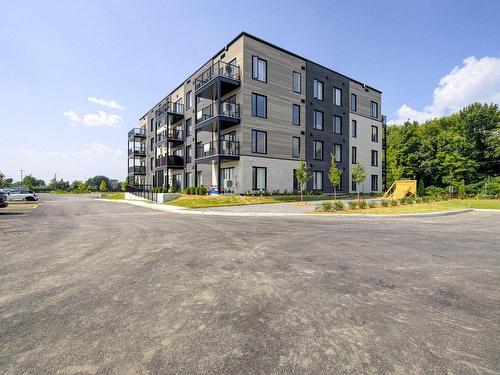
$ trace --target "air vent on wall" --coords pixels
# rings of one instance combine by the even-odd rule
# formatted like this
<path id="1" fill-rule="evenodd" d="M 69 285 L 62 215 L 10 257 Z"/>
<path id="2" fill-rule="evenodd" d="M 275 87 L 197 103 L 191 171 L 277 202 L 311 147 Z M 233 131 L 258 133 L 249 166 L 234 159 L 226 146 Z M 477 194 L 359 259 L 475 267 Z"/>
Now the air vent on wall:
<path id="1" fill-rule="evenodd" d="M 301 70 L 305 70 L 305 67 L 303 66 L 301 66 Z"/>
<path id="2" fill-rule="evenodd" d="M 301 131 L 301 135 L 305 135 L 305 131 Z"/>
<path id="3" fill-rule="evenodd" d="M 224 59 L 225 55 L 225 53 L 224 53 L 220 56 L 220 60 Z"/>
<path id="4" fill-rule="evenodd" d="M 301 103 L 305 103 L 305 99 L 301 99 Z"/>

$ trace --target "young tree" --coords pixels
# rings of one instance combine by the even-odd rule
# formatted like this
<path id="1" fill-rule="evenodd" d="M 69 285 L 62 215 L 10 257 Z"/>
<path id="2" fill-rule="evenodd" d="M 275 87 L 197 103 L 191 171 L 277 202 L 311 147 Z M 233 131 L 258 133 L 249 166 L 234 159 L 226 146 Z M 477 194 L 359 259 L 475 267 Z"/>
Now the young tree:
<path id="1" fill-rule="evenodd" d="M 331 157 L 330 166 L 328 178 L 333 187 L 334 191 L 334 201 L 336 198 L 336 187 L 340 184 L 342 172 L 343 172 L 342 169 L 338 168 L 336 164 L 336 159 L 334 154 L 332 152 Z"/>
<path id="2" fill-rule="evenodd" d="M 101 192 L 105 192 L 107 191 L 107 187 L 106 182 L 107 181 L 103 180 L 100 182 L 99 189 Z"/>
<path id="3" fill-rule="evenodd" d="M 128 183 L 127 179 L 121 183 L 121 190 L 122 192 L 126 192 L 127 190 Z"/>
<path id="4" fill-rule="evenodd" d="M 0 187 L 3 187 L 6 182 L 5 181 L 5 176 L 0 170 Z"/>
<path id="5" fill-rule="evenodd" d="M 360 198 L 359 185 L 363 183 L 366 180 L 367 174 L 365 171 L 363 166 L 358 162 L 355 166 L 352 171 L 352 179 L 356 184 L 357 189 L 358 201 Z"/>
<path id="6" fill-rule="evenodd" d="M 301 159 L 298 168 L 296 169 L 295 176 L 297 181 L 300 187 L 301 199 L 302 203 L 303 201 L 303 190 L 304 186 L 310 178 L 310 172 L 304 160 Z"/>

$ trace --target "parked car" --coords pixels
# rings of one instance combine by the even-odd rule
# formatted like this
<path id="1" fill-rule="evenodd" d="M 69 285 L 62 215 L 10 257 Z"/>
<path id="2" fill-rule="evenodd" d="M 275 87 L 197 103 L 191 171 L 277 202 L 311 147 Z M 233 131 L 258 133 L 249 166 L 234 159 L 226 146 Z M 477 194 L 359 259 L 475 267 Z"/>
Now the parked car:
<path id="1" fill-rule="evenodd" d="M 2 192 L 0 192 L 0 208 L 4 208 L 8 206 L 8 197 L 6 193 Z"/>
<path id="2" fill-rule="evenodd" d="M 38 198 L 37 194 L 30 190 L 26 189 L 11 189 L 9 193 L 8 194 L 8 199 L 11 200 L 21 200 L 36 201 L 39 199 Z"/>

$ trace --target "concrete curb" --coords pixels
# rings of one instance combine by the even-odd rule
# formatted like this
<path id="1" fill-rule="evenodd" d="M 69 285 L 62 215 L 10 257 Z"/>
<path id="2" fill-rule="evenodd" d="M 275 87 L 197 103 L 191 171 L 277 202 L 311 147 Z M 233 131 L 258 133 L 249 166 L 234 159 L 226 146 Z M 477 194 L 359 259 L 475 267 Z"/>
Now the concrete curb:
<path id="1" fill-rule="evenodd" d="M 230 212 L 201 210 L 199 209 L 195 210 L 187 208 L 162 204 L 150 203 L 143 201 L 115 200 L 103 200 L 101 201 L 130 204 L 146 208 L 173 213 L 193 215 L 220 216 L 243 217 L 297 217 L 320 218 L 407 218 L 442 217 L 463 214 L 474 211 L 491 211 L 500 212 L 499 210 L 469 209 L 423 213 L 407 214 L 322 214 L 300 213 L 276 213 L 264 212 L 260 213 L 248 212 Z"/>

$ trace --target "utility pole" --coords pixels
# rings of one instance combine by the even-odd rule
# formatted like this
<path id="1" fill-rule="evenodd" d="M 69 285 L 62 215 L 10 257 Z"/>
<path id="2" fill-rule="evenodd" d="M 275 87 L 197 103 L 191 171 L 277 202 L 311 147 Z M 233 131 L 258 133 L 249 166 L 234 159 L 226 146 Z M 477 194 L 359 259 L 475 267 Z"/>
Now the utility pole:
<path id="1" fill-rule="evenodd" d="M 23 174 L 24 170 L 22 169 L 20 170 L 21 178 L 20 183 L 20 187 L 22 187 L 23 181 Z"/>

